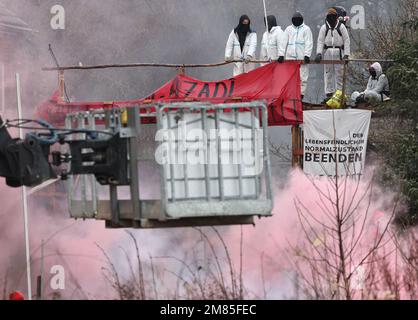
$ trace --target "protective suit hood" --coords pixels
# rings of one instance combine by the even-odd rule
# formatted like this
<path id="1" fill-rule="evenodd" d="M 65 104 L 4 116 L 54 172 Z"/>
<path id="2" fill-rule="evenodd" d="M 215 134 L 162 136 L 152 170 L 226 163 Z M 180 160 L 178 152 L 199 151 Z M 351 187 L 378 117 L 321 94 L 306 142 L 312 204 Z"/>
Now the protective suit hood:
<path id="1" fill-rule="evenodd" d="M 304 23 L 304 19 L 302 14 L 300 12 L 296 12 L 293 16 L 292 19 L 292 23 L 295 27 L 299 27 Z"/>
<path id="2" fill-rule="evenodd" d="M 378 78 L 383 74 L 383 70 L 381 64 L 377 62 L 373 64 L 372 63 L 371 68 L 372 68 L 376 71 L 377 77 Z"/>

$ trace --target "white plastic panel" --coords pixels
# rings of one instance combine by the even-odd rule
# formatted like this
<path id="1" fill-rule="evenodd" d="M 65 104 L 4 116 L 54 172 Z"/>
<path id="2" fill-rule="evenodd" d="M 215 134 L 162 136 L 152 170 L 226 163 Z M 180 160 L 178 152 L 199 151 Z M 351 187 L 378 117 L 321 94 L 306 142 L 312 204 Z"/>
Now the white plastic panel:
<path id="1" fill-rule="evenodd" d="M 220 180 L 223 187 L 223 198 L 228 199 L 258 199 L 256 184 L 260 183 L 260 177 L 263 172 L 263 136 L 259 123 L 259 119 L 252 112 L 219 112 L 219 130 L 216 130 L 215 113 L 207 113 L 206 131 L 203 131 L 202 114 L 182 114 L 180 120 L 178 115 L 174 112 L 163 115 L 162 122 L 165 136 L 170 138 L 163 146 L 167 153 L 167 159 L 172 163 L 164 166 L 165 174 L 167 179 L 166 186 L 168 200 L 190 200 L 210 198 L 215 199 L 220 199 Z M 205 163 L 207 163 L 210 177 L 210 194 L 206 189 Z M 222 136 L 220 152 L 221 162 L 221 174 L 220 176 L 218 162 L 218 136 Z M 206 132 L 206 136 L 202 136 L 202 131 Z M 198 160 L 199 164 L 193 164 Z M 175 191 L 173 197 L 173 186 Z"/>

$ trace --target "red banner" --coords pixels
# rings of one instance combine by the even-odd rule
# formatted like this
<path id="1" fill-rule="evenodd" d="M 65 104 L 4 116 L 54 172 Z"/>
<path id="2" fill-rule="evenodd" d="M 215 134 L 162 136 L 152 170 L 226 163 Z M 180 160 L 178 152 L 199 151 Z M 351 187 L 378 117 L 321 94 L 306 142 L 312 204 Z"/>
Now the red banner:
<path id="1" fill-rule="evenodd" d="M 62 124 L 67 113 L 95 109 L 118 108 L 141 104 L 153 104 L 157 102 L 204 101 L 209 101 L 213 103 L 226 103 L 242 101 L 246 102 L 250 101 L 263 100 L 268 104 L 270 126 L 299 124 L 303 122 L 302 115 L 302 109 L 299 64 L 295 62 L 288 62 L 282 64 L 272 63 L 248 73 L 232 78 L 214 82 L 205 82 L 183 75 L 178 75 L 152 94 L 146 98 L 132 101 L 106 102 L 83 102 L 67 103 L 62 100 L 57 92 L 47 101 L 37 108 L 37 115 L 55 125 Z"/>

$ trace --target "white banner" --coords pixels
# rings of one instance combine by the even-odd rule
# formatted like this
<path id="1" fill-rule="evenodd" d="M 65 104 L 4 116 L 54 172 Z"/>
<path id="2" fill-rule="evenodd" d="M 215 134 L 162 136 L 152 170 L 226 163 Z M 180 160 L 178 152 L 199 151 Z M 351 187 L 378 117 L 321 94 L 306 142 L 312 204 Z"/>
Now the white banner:
<path id="1" fill-rule="evenodd" d="M 371 115 L 371 111 L 347 109 L 349 110 L 338 110 L 304 111 L 304 172 L 309 175 L 320 176 L 333 176 L 358 175 L 363 173 L 365 163 L 367 144 Z"/>

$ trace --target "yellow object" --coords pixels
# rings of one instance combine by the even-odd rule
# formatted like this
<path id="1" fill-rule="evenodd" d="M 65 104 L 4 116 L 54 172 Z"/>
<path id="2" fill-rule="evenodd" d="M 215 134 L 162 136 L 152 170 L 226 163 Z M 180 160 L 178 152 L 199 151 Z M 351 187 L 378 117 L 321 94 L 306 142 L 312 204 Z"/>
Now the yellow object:
<path id="1" fill-rule="evenodd" d="M 329 108 L 334 109 L 340 109 L 342 105 L 342 99 L 343 99 L 341 90 L 337 90 L 333 96 L 328 100 L 326 104 Z M 348 97 L 346 95 L 345 98 L 345 102 L 348 101 Z"/>
<path id="2" fill-rule="evenodd" d="M 121 122 L 122 126 L 126 127 L 128 124 L 128 113 L 126 109 L 121 113 Z"/>
<path id="3" fill-rule="evenodd" d="M 322 244 L 322 240 L 318 237 L 313 243 L 314 246 L 317 247 L 318 247 Z"/>

